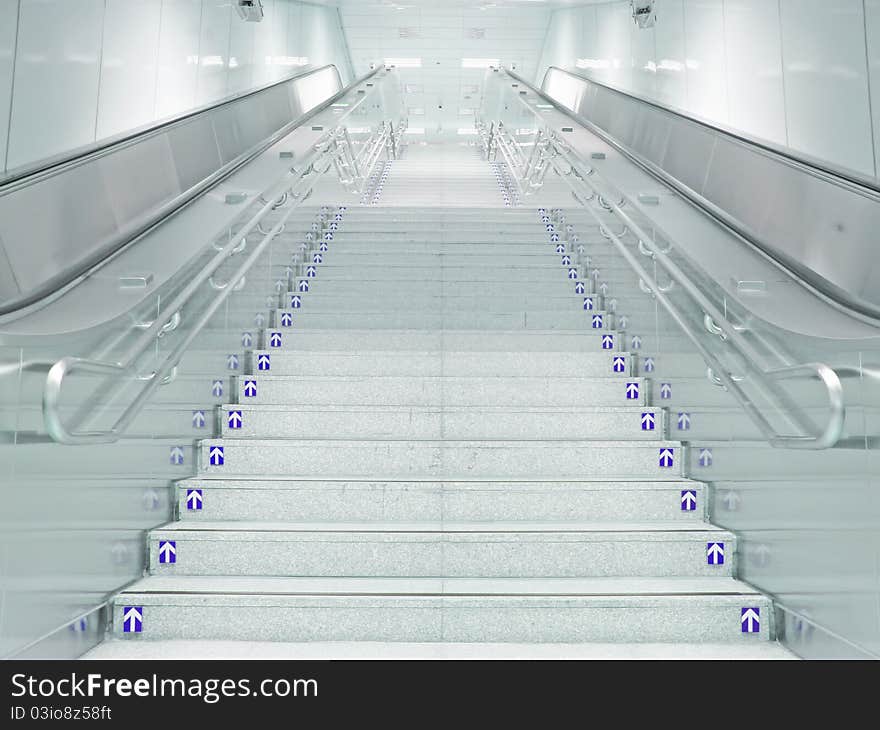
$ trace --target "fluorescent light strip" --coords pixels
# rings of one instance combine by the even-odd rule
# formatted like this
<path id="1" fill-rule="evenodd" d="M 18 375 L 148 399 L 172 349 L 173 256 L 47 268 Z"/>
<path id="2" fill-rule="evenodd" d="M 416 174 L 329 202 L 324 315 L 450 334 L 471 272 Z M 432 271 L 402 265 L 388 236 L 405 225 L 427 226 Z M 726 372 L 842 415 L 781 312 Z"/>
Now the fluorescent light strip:
<path id="1" fill-rule="evenodd" d="M 402 57 L 399 58 L 385 58 L 383 63 L 387 66 L 394 66 L 400 68 L 420 68 L 422 65 L 422 58 Z"/>

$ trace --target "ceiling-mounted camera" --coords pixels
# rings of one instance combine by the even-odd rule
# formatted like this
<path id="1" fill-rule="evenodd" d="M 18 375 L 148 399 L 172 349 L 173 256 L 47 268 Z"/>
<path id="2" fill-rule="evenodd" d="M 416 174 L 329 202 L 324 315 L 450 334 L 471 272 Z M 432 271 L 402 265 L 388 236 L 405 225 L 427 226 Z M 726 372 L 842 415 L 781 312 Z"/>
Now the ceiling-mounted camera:
<path id="1" fill-rule="evenodd" d="M 236 0 L 235 5 L 237 13 L 242 20 L 249 22 L 259 22 L 263 20 L 264 12 L 261 0 Z"/>
<path id="2" fill-rule="evenodd" d="M 632 15 L 635 23 L 642 29 L 651 28 L 656 24 L 657 18 L 655 7 L 655 0 L 631 0 Z"/>

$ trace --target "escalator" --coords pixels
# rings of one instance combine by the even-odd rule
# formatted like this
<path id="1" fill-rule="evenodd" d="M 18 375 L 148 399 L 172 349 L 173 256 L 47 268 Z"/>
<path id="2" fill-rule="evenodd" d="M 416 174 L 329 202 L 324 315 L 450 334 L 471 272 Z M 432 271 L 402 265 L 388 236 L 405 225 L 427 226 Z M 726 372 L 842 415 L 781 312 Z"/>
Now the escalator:
<path id="1" fill-rule="evenodd" d="M 3 522 L 5 655 L 171 656 L 385 656 L 416 651 L 452 656 L 530 654 L 549 644 L 558 655 L 744 657 L 871 656 L 878 650 L 876 501 L 873 497 L 877 340 L 867 287 L 842 300 L 827 276 L 808 279 L 742 220 L 718 215 L 711 202 L 588 118 L 578 101 L 555 102 L 551 80 L 542 92 L 511 72 L 490 69 L 472 138 L 420 145 L 406 133 L 394 69 L 380 69 L 257 141 L 258 134 L 180 200 L 162 202 L 61 273 L 42 272 L 40 284 L 8 294 L 3 315 L 4 485 L 13 505 Z"/>

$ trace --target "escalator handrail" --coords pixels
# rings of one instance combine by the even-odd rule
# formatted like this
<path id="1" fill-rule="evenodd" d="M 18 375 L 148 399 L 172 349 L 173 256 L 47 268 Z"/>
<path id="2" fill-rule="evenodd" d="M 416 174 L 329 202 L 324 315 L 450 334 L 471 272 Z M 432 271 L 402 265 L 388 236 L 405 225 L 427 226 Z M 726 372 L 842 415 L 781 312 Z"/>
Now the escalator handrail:
<path id="1" fill-rule="evenodd" d="M 5 175 L 0 175 L 0 193 L 5 193 L 20 185 L 28 185 L 50 175 L 55 175 L 71 168 L 161 133 L 201 115 L 235 103 L 245 98 L 257 95 L 271 88 L 287 84 L 297 79 L 335 68 L 334 63 L 305 68 L 284 78 L 241 93 L 235 94 L 144 126 L 40 161 L 29 167 L 18 168 Z"/>
<path id="2" fill-rule="evenodd" d="M 298 205 L 308 197 L 317 179 L 333 166 L 347 140 L 341 123 L 372 95 L 367 93 L 360 96 L 314 147 L 312 153 L 263 194 L 262 199 L 267 201 L 242 229 L 217 251 L 209 263 L 196 272 L 183 289 L 166 304 L 152 323 L 115 362 L 67 356 L 52 364 L 44 384 L 42 403 L 43 420 L 48 434 L 56 442 L 68 444 L 86 444 L 109 443 L 118 440 L 158 387 L 175 377 L 177 364 L 191 343 L 247 273 L 269 244 L 283 231 L 285 223 Z M 78 431 L 68 427 L 61 416 L 60 400 L 65 380 L 74 370 L 107 377 L 134 376 L 137 361 L 178 316 L 184 306 L 192 300 L 226 260 L 245 250 L 248 235 L 259 227 L 263 219 L 286 199 L 293 203 L 276 225 L 271 228 L 222 286 L 217 286 L 217 295 L 201 309 L 187 332 L 152 373 L 145 377 L 138 377 L 146 383 L 137 395 L 124 409 L 112 427 L 104 430 Z M 343 90 L 347 93 L 362 82 L 363 78 Z M 390 126 L 382 124 L 382 128 L 390 134 Z"/>
<path id="3" fill-rule="evenodd" d="M 16 298 L 0 303 L 0 317 L 14 315 L 60 295 L 88 277 L 126 249 L 185 208 L 196 199 L 260 155 L 269 147 L 343 96 L 349 89 L 375 75 L 381 69 L 373 69 L 314 108 L 274 132 L 269 138 L 222 166 L 156 211 L 155 216 L 128 235 L 99 251 L 84 257 L 46 280 L 39 286 Z M 10 193 L 19 187 L 39 182 L 48 176 L 61 174 L 78 166 L 166 131 L 199 115 L 209 113 L 277 86 L 336 67 L 332 64 L 310 69 L 252 91 L 229 98 L 160 123 L 144 131 L 105 143 L 10 180 L 0 181 L 0 194 Z"/>
<path id="4" fill-rule="evenodd" d="M 690 203 L 718 221 L 810 292 L 838 310 L 861 321 L 877 326 L 880 322 L 880 306 L 848 292 L 760 239 L 733 216 L 711 201 L 702 197 L 665 170 L 621 143 L 596 124 L 558 103 L 541 89 L 531 84 L 514 71 L 505 68 L 506 73 L 581 126 L 586 128 L 653 177 L 672 188 Z M 836 167 L 824 161 L 804 155 L 797 155 L 792 150 L 750 137 L 740 132 L 689 115 L 660 103 L 557 66 L 549 66 L 544 79 L 551 70 L 562 72 L 574 78 L 636 101 L 725 137 L 741 145 L 760 150 L 763 154 L 780 161 L 792 168 L 823 181 L 876 202 L 880 202 L 880 183 L 850 170 Z"/>
<path id="5" fill-rule="evenodd" d="M 605 200 L 603 207 L 617 217 L 625 227 L 636 235 L 648 249 L 652 259 L 662 265 L 671 279 L 681 286 L 713 322 L 717 335 L 732 345 L 753 372 L 757 373 L 765 385 L 773 389 L 773 395 L 787 406 L 782 414 L 809 432 L 809 421 L 781 388 L 772 388 L 777 381 L 803 377 L 819 378 L 825 388 L 829 407 L 828 418 L 820 433 L 803 436 L 795 436 L 779 433 L 758 408 L 739 383 L 740 379 L 732 375 L 706 346 L 667 294 L 668 289 L 660 284 L 646 270 L 618 236 L 611 231 L 596 211 L 582 200 L 574 183 L 564 170 L 558 170 L 562 179 L 572 190 L 576 198 L 594 219 L 605 238 L 611 242 L 644 284 L 697 349 L 709 367 L 709 371 L 737 400 L 771 446 L 782 448 L 821 450 L 834 447 L 844 434 L 845 408 L 841 381 L 834 369 L 823 363 L 803 363 L 765 370 L 756 352 L 687 275 L 632 219 L 619 205 Z M 554 157 L 563 160 L 595 197 L 602 199 L 603 191 L 591 180 L 596 170 L 583 161 L 577 153 L 555 135 L 544 118 L 518 94 L 522 106 L 531 111 L 540 129 L 547 131 L 552 142 Z M 504 125 L 496 124 L 495 138 L 504 135 Z M 556 102 L 542 94 L 547 101 L 558 107 Z M 535 90 L 531 85 L 517 77 L 518 81 Z"/>

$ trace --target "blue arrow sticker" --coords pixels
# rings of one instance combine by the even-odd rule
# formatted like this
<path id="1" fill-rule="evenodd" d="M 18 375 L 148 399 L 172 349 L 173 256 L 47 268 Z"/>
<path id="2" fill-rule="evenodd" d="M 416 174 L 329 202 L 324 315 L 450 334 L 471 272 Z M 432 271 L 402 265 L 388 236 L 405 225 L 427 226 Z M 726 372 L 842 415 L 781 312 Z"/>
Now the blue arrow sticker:
<path id="1" fill-rule="evenodd" d="M 291 308 L 296 309 L 301 308 L 302 304 L 302 297 L 299 295 L 293 294 L 295 295 L 291 295 L 290 304 Z"/>
<path id="2" fill-rule="evenodd" d="M 561 261 L 563 266 L 570 266 L 571 264 L 571 257 L 567 255 L 566 255 L 562 257 Z"/>
<path id="3" fill-rule="evenodd" d="M 769 546 L 763 543 L 759 543 L 753 546 L 749 553 L 750 562 L 758 567 L 765 567 L 769 564 L 771 551 Z"/>
<path id="4" fill-rule="evenodd" d="M 760 607 L 743 607 L 741 610 L 741 629 L 742 633 L 759 633 L 760 629 Z"/>
<path id="5" fill-rule="evenodd" d="M 724 542 L 707 542 L 707 563 L 710 565 L 715 565 L 719 566 L 724 564 L 725 561 Z"/>
<path id="6" fill-rule="evenodd" d="M 557 254 L 564 254 L 565 252 L 565 245 L 563 244 L 558 244 L 555 249 Z"/>
<path id="7" fill-rule="evenodd" d="M 254 318 L 254 322 L 257 327 L 262 327 L 265 323 L 265 317 L 263 313 L 257 313 Z"/>
<path id="8" fill-rule="evenodd" d="M 203 503 L 203 489 L 188 489 L 186 496 L 186 506 L 188 511 L 201 511 Z"/>
<path id="9" fill-rule="evenodd" d="M 608 291 L 608 287 L 607 283 L 603 282 L 598 288 L 600 293 L 604 296 L 607 295 Z"/>
<path id="10" fill-rule="evenodd" d="M 549 232 L 553 232 L 555 229 L 552 223 L 547 223 L 546 226 L 546 231 Z"/>
<path id="11" fill-rule="evenodd" d="M 176 564 L 176 541 L 164 540 L 160 540 L 158 552 L 160 564 Z"/>
<path id="12" fill-rule="evenodd" d="M 257 385 L 255 380 L 244 380 L 243 391 L 245 397 L 256 397 L 257 393 Z"/>
<path id="13" fill-rule="evenodd" d="M 280 319 L 281 326 L 288 327 L 292 326 L 293 319 L 292 318 L 292 314 L 288 312 L 282 312 Z"/>
<path id="14" fill-rule="evenodd" d="M 314 265 L 310 265 L 306 270 L 306 276 L 309 278 L 313 278 L 316 276 L 317 270 L 315 266 Z"/>
<path id="15" fill-rule="evenodd" d="M 308 292 L 310 287 L 309 282 L 304 279 L 299 281 L 298 287 L 299 292 Z"/>
<path id="16" fill-rule="evenodd" d="M 595 314 L 597 315 L 593 315 L 591 322 L 592 328 L 597 329 L 603 328 L 603 316 L 599 314 Z"/>
<path id="17" fill-rule="evenodd" d="M 654 431 L 656 418 L 655 414 L 651 412 L 644 412 L 641 416 L 641 430 L 646 431 Z"/>
<path id="18" fill-rule="evenodd" d="M 229 410 L 227 416 L 227 424 L 228 428 L 233 429 L 241 429 L 243 420 L 241 410 Z"/>
<path id="19" fill-rule="evenodd" d="M 635 349 L 640 349 L 642 344 L 642 340 L 640 336 L 636 335 L 632 337 L 632 348 Z"/>
<path id="20" fill-rule="evenodd" d="M 554 243 L 558 242 L 560 239 L 558 234 L 556 233 L 552 233 L 550 237 L 550 241 Z"/>
<path id="21" fill-rule="evenodd" d="M 681 511 L 696 511 L 697 499 L 696 490 L 681 490 Z"/>
<path id="22" fill-rule="evenodd" d="M 123 618 L 122 620 L 124 633 L 141 633 L 143 629 L 143 606 L 125 606 L 123 609 Z"/>
<path id="23" fill-rule="evenodd" d="M 625 372 L 626 368 L 626 358 L 622 356 L 615 356 L 613 359 L 613 364 L 612 368 L 614 373 L 621 373 Z"/>
<path id="24" fill-rule="evenodd" d="M 644 361 L 644 368 L 646 372 L 653 372 L 655 369 L 655 359 L 652 357 L 646 357 Z"/>
<path id="25" fill-rule="evenodd" d="M 578 278 L 578 273 L 576 268 L 569 268 L 568 273 L 568 279 L 573 280 L 579 279 Z"/>
<path id="26" fill-rule="evenodd" d="M 237 370 L 239 367 L 239 357 L 235 354 L 228 354 L 226 361 L 228 370 Z"/>
<path id="27" fill-rule="evenodd" d="M 324 263 L 323 262 L 323 257 L 321 253 L 315 253 L 313 256 L 313 263 L 318 264 Z"/>
<path id="28" fill-rule="evenodd" d="M 741 500 L 740 496 L 736 491 L 728 490 L 722 498 L 722 503 L 724 506 L 726 511 L 737 511 Z"/>
<path id="29" fill-rule="evenodd" d="M 576 283 L 575 288 L 575 293 L 577 294 L 581 294 L 581 295 L 585 293 L 585 285 L 584 283 L 580 281 Z"/>
<path id="30" fill-rule="evenodd" d="M 183 447 L 179 446 L 174 446 L 170 448 L 170 463 L 173 465 L 180 465 L 184 464 L 184 451 Z"/>
<path id="31" fill-rule="evenodd" d="M 269 343 L 270 347 L 277 348 L 282 347 L 282 334 L 276 331 L 272 331 L 269 335 Z"/>
<path id="32" fill-rule="evenodd" d="M 269 371 L 271 367 L 270 355 L 264 353 L 257 356 L 259 357 L 257 359 L 258 370 L 263 371 Z"/>
<path id="33" fill-rule="evenodd" d="M 660 385 L 660 393 L 661 399 L 671 399 L 672 395 L 672 388 L 671 383 L 665 382 Z"/>
<path id="34" fill-rule="evenodd" d="M 659 451 L 659 466 L 662 468 L 670 468 L 674 466 L 674 449 L 670 448 L 661 448 Z"/>
<path id="35" fill-rule="evenodd" d="M 635 400 L 639 398 L 639 384 L 634 382 L 628 382 L 625 387 L 626 399 L 631 400 Z"/>
<path id="36" fill-rule="evenodd" d="M 708 448 L 701 448 L 699 455 L 698 462 L 701 467 L 708 467 L 712 465 L 713 461 L 713 457 L 712 450 Z"/>
<path id="37" fill-rule="evenodd" d="M 607 334 L 602 336 L 601 343 L 602 349 L 606 350 L 610 350 L 614 348 L 614 339 L 613 335 Z"/>
<path id="38" fill-rule="evenodd" d="M 319 246 L 319 251 L 324 252 L 328 251 L 328 246 L 327 242 L 322 242 Z M 322 263 L 319 261 L 315 263 Z"/>
<path id="39" fill-rule="evenodd" d="M 679 412 L 677 418 L 677 422 L 678 430 L 690 430 L 691 424 L 691 418 L 690 413 L 684 412 Z"/>
<path id="40" fill-rule="evenodd" d="M 253 345 L 253 335 L 249 332 L 243 332 L 241 340 L 242 347 L 249 348 Z"/>
<path id="41" fill-rule="evenodd" d="M 589 311 L 594 309 L 594 300 L 590 297 L 586 297 L 583 301 L 583 310 Z"/>
<path id="42" fill-rule="evenodd" d="M 225 462 L 225 449 L 221 446 L 209 446 L 209 463 L 213 466 L 222 466 Z"/>
<path id="43" fill-rule="evenodd" d="M 206 418 L 204 410 L 197 410 L 192 412 L 192 427 L 196 429 L 201 429 L 205 427 L 206 423 Z"/>

